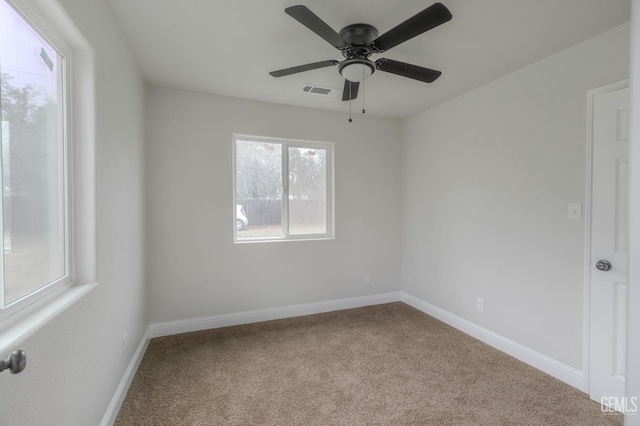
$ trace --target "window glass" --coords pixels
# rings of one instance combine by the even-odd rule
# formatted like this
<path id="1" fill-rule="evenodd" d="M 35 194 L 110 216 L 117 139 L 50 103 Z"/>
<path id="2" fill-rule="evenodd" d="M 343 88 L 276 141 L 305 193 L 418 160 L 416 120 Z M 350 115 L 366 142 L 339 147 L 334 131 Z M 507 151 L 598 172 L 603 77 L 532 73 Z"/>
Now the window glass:
<path id="1" fill-rule="evenodd" d="M 331 144 L 269 139 L 236 137 L 235 144 L 235 241 L 325 238 L 332 238 L 332 173 Z"/>
<path id="2" fill-rule="evenodd" d="M 65 158 L 65 127 L 63 75 L 64 59 L 6 0 L 0 0 L 0 81 L 2 132 L 1 138 L 2 226 L 3 251 L 1 283 L 5 307 L 22 298 L 67 276 L 67 206 Z"/>
<path id="3" fill-rule="evenodd" d="M 326 195 L 327 190 L 326 173 L 326 167 L 327 151 L 323 149 L 314 149 L 294 147 L 290 147 L 288 151 L 289 159 L 289 233 L 298 235 L 309 234 L 323 234 L 327 233 L 326 220 Z"/>
<path id="4" fill-rule="evenodd" d="M 282 148 L 281 144 L 238 140 L 236 144 L 236 227 L 238 239 L 265 238 L 283 238 L 282 187 Z M 247 223 L 241 226 L 238 221 L 244 222 L 246 218 Z M 250 216 L 251 222 L 247 222 Z"/>

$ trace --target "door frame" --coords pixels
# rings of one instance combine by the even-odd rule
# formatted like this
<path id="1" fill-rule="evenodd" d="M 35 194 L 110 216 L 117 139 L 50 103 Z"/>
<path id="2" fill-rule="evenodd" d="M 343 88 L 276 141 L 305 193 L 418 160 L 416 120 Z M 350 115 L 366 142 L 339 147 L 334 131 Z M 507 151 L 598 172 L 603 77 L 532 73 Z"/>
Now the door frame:
<path id="1" fill-rule="evenodd" d="M 626 79 L 613 83 L 604 86 L 592 89 L 587 92 L 587 128 L 586 173 L 585 204 L 584 214 L 585 222 L 585 241 L 584 264 L 584 285 L 583 318 L 584 323 L 583 332 L 583 371 L 584 381 L 582 390 L 590 396 L 589 346 L 590 326 L 591 322 L 590 313 L 590 297 L 592 269 L 591 264 L 592 213 L 593 159 L 593 122 L 594 104 L 596 96 L 606 93 L 630 87 L 630 80 Z"/>

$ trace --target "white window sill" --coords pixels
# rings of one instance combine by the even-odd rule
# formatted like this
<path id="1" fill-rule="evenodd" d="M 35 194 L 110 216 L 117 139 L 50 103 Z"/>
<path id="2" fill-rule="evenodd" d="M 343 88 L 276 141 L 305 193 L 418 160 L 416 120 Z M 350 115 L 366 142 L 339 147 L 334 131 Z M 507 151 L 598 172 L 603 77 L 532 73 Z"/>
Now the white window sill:
<path id="1" fill-rule="evenodd" d="M 313 237 L 311 238 L 307 237 L 285 238 L 278 239 L 272 238 L 260 238 L 242 239 L 238 239 L 233 242 L 236 244 L 241 244 L 264 243 L 276 243 L 280 242 L 303 241 L 307 242 L 312 241 L 323 241 L 334 240 L 336 237 L 327 237 L 323 236 L 321 237 Z"/>
<path id="2" fill-rule="evenodd" d="M 13 350 L 20 349 L 16 347 L 61 313 L 71 306 L 96 287 L 99 283 L 89 283 L 87 284 L 79 284 L 65 290 L 53 298 L 49 298 L 41 305 L 37 303 L 26 309 L 3 321 L 0 325 L 0 358 L 5 359 Z"/>

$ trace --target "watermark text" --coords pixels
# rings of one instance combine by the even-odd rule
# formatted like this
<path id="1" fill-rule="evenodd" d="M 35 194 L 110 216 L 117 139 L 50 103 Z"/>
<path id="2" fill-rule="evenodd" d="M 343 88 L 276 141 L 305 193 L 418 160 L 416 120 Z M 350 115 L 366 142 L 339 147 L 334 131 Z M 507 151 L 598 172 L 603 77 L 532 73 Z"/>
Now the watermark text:
<path id="1" fill-rule="evenodd" d="M 606 396 L 601 398 L 601 408 L 602 412 L 607 413 L 620 413 L 630 415 L 635 415 L 638 411 L 639 405 L 639 401 L 637 396 L 628 397 Z"/>

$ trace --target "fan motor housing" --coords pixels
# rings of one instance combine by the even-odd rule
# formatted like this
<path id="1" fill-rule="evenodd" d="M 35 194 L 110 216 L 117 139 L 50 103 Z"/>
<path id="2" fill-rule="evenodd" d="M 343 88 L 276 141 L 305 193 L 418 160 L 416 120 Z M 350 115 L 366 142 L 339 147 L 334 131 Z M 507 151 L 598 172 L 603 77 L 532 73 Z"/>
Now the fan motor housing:
<path id="1" fill-rule="evenodd" d="M 361 24 L 352 24 L 342 29 L 339 34 L 348 44 L 356 46 L 367 46 L 378 37 L 378 30 L 372 25 L 359 23 Z"/>

